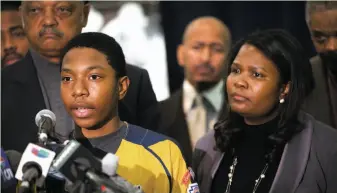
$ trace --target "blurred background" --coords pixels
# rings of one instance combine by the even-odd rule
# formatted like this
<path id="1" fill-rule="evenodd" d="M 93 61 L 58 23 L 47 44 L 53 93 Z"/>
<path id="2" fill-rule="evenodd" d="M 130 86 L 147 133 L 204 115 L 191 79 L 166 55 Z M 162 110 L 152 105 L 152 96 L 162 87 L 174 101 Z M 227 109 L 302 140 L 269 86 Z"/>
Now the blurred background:
<path id="1" fill-rule="evenodd" d="M 230 28 L 234 42 L 246 35 L 252 32 L 260 29 L 275 28 L 282 28 L 287 30 L 297 38 L 306 50 L 309 58 L 315 54 L 315 53 L 305 21 L 305 1 L 268 2 L 264 1 L 260 2 L 227 1 L 223 2 L 213 1 L 209 2 L 171 1 L 112 1 L 92 1 L 91 4 L 91 10 L 88 24 L 83 32 L 94 31 L 99 31 L 112 36 L 120 43 L 125 53 L 126 57 L 128 63 L 143 67 L 148 70 L 152 84 L 158 100 L 161 101 L 169 97 L 170 94 L 181 87 L 184 74 L 176 59 L 176 49 L 181 40 L 184 29 L 188 23 L 196 17 L 208 15 L 216 17 L 220 19 Z"/>

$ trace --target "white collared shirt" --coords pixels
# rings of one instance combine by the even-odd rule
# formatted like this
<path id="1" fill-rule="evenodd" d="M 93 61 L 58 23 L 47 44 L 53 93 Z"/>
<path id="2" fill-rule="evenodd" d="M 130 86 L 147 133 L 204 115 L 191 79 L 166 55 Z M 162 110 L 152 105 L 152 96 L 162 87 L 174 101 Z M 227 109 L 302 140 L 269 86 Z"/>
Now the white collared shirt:
<path id="1" fill-rule="evenodd" d="M 214 128 L 214 124 L 216 123 L 224 101 L 224 80 L 219 81 L 216 85 L 209 89 L 199 94 L 196 89 L 186 80 L 184 80 L 183 85 L 183 109 L 188 127 L 189 135 L 191 143 L 192 148 L 194 149 L 196 142 L 204 135 L 210 130 Z M 202 104 L 199 103 L 202 98 L 206 99 L 201 101 Z M 208 107 L 212 104 L 212 108 Z M 206 106 L 206 100 L 208 104 Z"/>
<path id="2" fill-rule="evenodd" d="M 218 118 L 220 112 L 222 108 L 224 100 L 224 80 L 221 80 L 213 87 L 207 90 L 202 92 L 201 95 L 207 99 L 209 103 L 211 103 L 213 110 L 212 112 L 207 111 L 206 124 L 205 132 L 213 128 Z M 190 126 L 189 122 L 193 120 L 193 113 L 191 113 L 193 104 L 195 99 L 197 95 L 201 96 L 200 95 L 194 87 L 186 80 L 183 83 L 183 109 L 184 113 L 186 116 L 186 120 Z M 188 128 L 191 129 L 193 128 Z"/>
<path id="3" fill-rule="evenodd" d="M 214 107 L 217 114 L 219 113 L 222 107 L 224 100 L 224 82 L 225 81 L 221 80 L 213 87 L 208 90 L 204 91 L 201 93 L 212 105 Z M 183 85 L 183 110 L 185 114 L 188 114 L 192 107 L 194 100 L 198 93 L 194 87 L 186 80 L 184 80 Z"/>

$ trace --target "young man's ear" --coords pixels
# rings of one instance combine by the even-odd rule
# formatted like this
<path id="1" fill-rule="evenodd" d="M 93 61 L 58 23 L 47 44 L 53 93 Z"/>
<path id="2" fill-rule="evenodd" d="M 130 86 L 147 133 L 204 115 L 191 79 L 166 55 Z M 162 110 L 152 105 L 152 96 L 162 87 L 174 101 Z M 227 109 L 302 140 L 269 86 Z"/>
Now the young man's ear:
<path id="1" fill-rule="evenodd" d="M 119 98 L 117 99 L 122 100 L 124 98 L 127 92 L 130 82 L 129 78 L 126 76 L 119 78 L 118 87 L 118 94 Z"/>

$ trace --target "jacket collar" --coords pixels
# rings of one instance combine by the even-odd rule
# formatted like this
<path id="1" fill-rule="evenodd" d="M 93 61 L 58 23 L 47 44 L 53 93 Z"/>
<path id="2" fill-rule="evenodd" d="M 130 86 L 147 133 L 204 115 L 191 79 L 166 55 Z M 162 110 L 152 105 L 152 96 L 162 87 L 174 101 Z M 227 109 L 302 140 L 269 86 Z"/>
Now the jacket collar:
<path id="1" fill-rule="evenodd" d="M 300 112 L 299 116 L 299 120 L 304 124 L 304 129 L 299 133 L 294 136 L 285 146 L 279 166 L 269 193 L 282 193 L 284 192 L 291 193 L 295 192 L 300 183 L 301 179 L 304 174 L 310 152 L 314 118 L 310 115 L 304 112 Z M 215 174 L 218 169 L 221 162 L 225 154 L 219 151 L 210 150 L 214 152 L 208 153 L 208 154 L 213 156 L 212 159 L 213 160 L 211 169 L 209 174 L 210 176 L 209 181 L 204 184 L 209 184 L 207 188 L 207 192 L 210 192 L 211 184 L 212 179 L 214 179 Z"/>
<path id="2" fill-rule="evenodd" d="M 326 77 L 326 72 L 325 72 L 321 58 L 317 55 L 310 60 L 315 81 L 315 87 L 311 94 L 308 96 L 303 105 L 305 111 L 312 115 L 318 120 L 322 122 L 330 124 L 332 121 L 330 117 L 331 107 L 329 104 L 329 100 L 328 87 Z M 318 106 L 317 104 L 318 101 Z"/>
<path id="3" fill-rule="evenodd" d="M 299 118 L 301 122 L 305 124 L 304 129 L 300 133 L 296 135 L 286 144 L 281 160 L 270 191 L 270 193 L 276 193 L 287 192 L 291 193 L 295 192 L 300 183 L 301 179 L 304 174 L 307 163 L 309 157 L 311 145 L 311 141 L 313 130 L 313 117 L 305 113 L 300 113 Z"/>
<path id="4" fill-rule="evenodd" d="M 20 65 L 20 70 L 15 71 L 15 76 L 12 77 L 14 81 L 24 84 L 28 82 L 34 77 L 34 74 L 37 74 L 35 66 L 34 66 L 32 57 L 29 51 L 27 53 L 24 58 L 15 64 L 13 65 Z"/>

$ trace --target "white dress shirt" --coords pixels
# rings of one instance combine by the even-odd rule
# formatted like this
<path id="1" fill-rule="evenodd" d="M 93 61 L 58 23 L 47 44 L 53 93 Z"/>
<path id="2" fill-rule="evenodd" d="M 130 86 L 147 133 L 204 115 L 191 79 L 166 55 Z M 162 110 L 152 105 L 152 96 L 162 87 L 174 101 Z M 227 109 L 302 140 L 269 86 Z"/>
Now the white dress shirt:
<path id="1" fill-rule="evenodd" d="M 186 116 L 186 120 L 190 136 L 191 141 L 193 149 L 194 148 L 196 141 L 201 137 L 209 131 L 207 130 L 213 129 L 214 124 L 216 123 L 217 119 L 222 107 L 224 99 L 224 82 L 223 80 L 218 83 L 213 87 L 208 90 L 201 92 L 203 93 L 198 93 L 194 87 L 186 80 L 183 83 L 183 110 Z"/>

